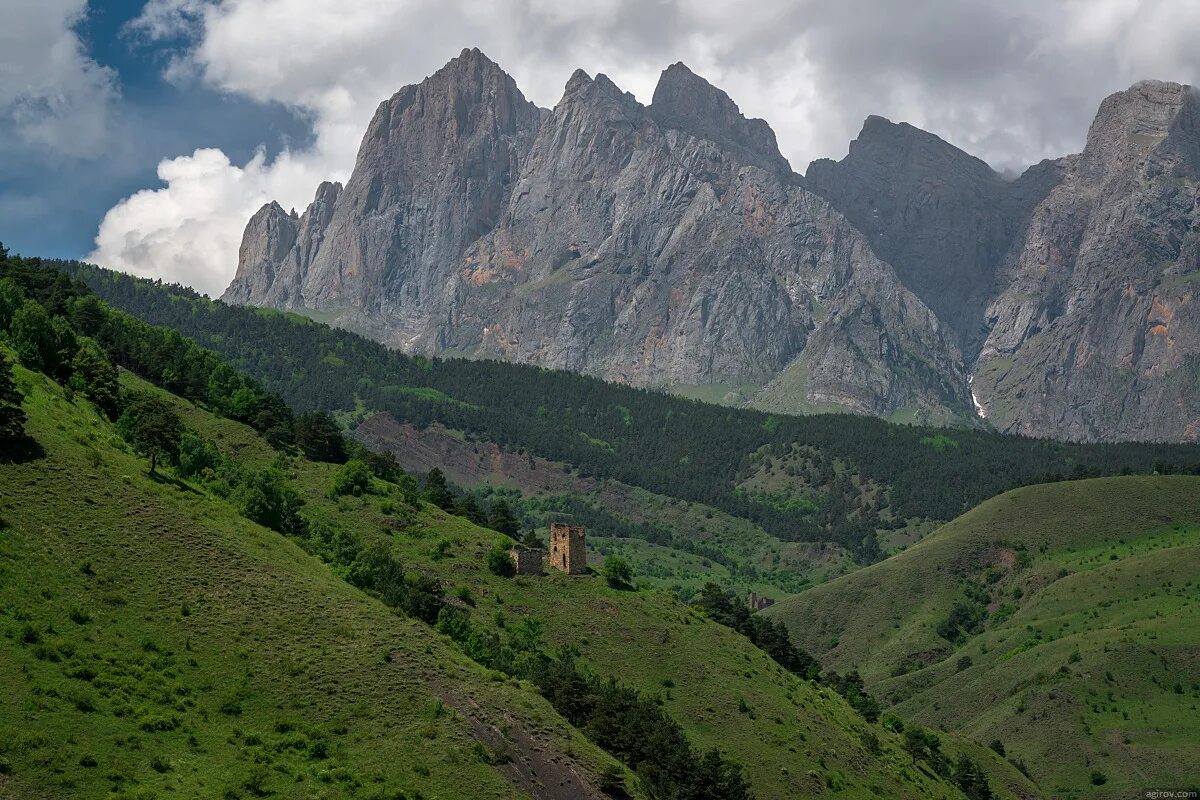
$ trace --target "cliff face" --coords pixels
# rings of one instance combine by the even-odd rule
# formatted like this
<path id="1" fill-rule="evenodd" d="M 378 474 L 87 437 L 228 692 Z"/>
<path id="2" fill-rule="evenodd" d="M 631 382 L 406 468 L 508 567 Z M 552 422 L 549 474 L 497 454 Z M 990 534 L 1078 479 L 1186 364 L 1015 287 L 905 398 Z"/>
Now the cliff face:
<path id="1" fill-rule="evenodd" d="M 1014 181 L 929 133 L 871 116 L 844 160 L 813 162 L 804 178 L 791 171 L 765 121 L 745 118 L 727 95 L 679 63 L 665 70 L 648 107 L 604 77 L 575 72 L 553 111 L 526 102 L 510 77 L 478 51 L 465 51 L 440 71 L 380 104 L 347 185 L 323 184 L 304 215 L 265 205 L 246 227 L 237 276 L 224 297 L 233 302 L 311 310 L 408 352 L 517 360 L 644 386 L 718 386 L 770 411 L 841 409 L 913 420 L 967 421 L 979 411 L 1000 429 L 1059 437 L 1196 439 L 1200 432 L 1196 361 L 1200 343 L 1192 301 L 1200 270 L 1196 228 L 1200 126 L 1191 88 L 1148 82 L 1105 100 L 1082 154 L 1038 164 Z"/>
<path id="2" fill-rule="evenodd" d="M 805 176 L 807 185 L 841 211 L 867 237 L 878 256 L 894 266 L 902 281 L 922 299 L 952 331 L 968 358 L 976 353 L 986 335 L 984 313 L 994 294 L 995 279 L 1015 240 L 1021 235 L 1030 213 L 1060 178 L 1061 165 L 1049 161 L 1031 168 L 1016 181 L 1008 182 L 982 161 L 913 126 L 869 116 L 858 138 L 851 143 L 848 156 L 837 162 L 825 159 L 812 162 Z"/>
<path id="3" fill-rule="evenodd" d="M 405 87 L 380 105 L 364 137 L 352 176 L 344 189 L 325 183 L 311 207 L 292 227 L 301 229 L 307 221 L 312 235 L 282 259 L 266 264 L 258 254 L 274 255 L 274 229 L 288 230 L 277 212 L 268 205 L 255 216 L 245 233 L 237 276 L 225 295 L 228 301 L 291 308 L 347 309 L 364 320 L 387 318 L 415 328 L 438 307 L 448 267 L 460 259 L 467 246 L 494 226 L 538 125 L 541 111 L 523 97 L 510 77 L 477 50 L 467 50 L 419 85 Z M 274 278 L 264 279 L 274 268 Z"/>
<path id="4" fill-rule="evenodd" d="M 970 418 L 970 399 L 957 349 L 929 308 L 899 283 L 892 268 L 874 256 L 863 237 L 823 200 L 804 189 L 780 153 L 767 123 L 746 119 L 725 94 L 677 63 L 664 72 L 651 107 L 643 106 L 602 75 L 574 74 L 554 111 L 540 111 L 524 101 L 509 77 L 476 51 L 466 51 L 441 71 L 383 103 L 364 140 L 354 174 L 326 216 L 311 208 L 298 219 L 269 204 L 248 225 L 238 275 L 225 297 L 234 302 L 331 311 L 342 324 L 411 352 L 509 358 L 646 386 L 713 384 L 771 386 L 762 403 L 791 411 L 826 403 L 883 416 L 901 410 L 929 419 Z M 315 247 L 292 246 L 308 223 Z"/>
<path id="5" fill-rule="evenodd" d="M 1200 279 L 1200 101 L 1192 87 L 1145 81 L 1105 99 L 1092 125 L 1083 154 L 1068 160 L 1062 181 L 1034 210 L 1021 246 L 1006 268 L 1005 287 L 987 309 L 988 336 L 976 364 L 975 390 L 990 419 L 1002 430 L 1085 439 L 1121 438 L 1195 440 L 1200 433 L 1200 316 L 1196 303 Z"/>

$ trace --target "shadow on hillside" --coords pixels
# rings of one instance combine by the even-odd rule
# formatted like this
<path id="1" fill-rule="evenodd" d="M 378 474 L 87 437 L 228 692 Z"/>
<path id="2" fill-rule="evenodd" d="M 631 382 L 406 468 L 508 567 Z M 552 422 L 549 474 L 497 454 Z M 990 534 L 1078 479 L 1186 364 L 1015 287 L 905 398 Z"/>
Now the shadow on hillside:
<path id="1" fill-rule="evenodd" d="M 152 480 L 160 484 L 173 486 L 179 490 L 188 492 L 196 495 L 202 494 L 195 487 L 176 477 L 170 476 L 158 471 L 152 473 L 148 473 L 148 477 Z"/>
<path id="2" fill-rule="evenodd" d="M 33 438 L 27 436 L 13 442 L 6 442 L 0 446 L 0 464 L 7 463 L 21 464 L 41 459 L 46 456 L 46 452 L 42 445 Z"/>

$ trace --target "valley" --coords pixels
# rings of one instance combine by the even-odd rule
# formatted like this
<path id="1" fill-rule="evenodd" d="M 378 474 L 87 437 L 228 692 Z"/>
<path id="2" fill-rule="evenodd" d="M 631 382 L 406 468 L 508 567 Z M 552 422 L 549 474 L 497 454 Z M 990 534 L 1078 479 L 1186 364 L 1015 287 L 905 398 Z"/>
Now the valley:
<path id="1" fill-rule="evenodd" d="M 1090 3 L 529 2 L 238 0 L 0 2 L 0 800 L 1116 800 L 1200 796 L 1200 6 L 1179 0 Z"/>

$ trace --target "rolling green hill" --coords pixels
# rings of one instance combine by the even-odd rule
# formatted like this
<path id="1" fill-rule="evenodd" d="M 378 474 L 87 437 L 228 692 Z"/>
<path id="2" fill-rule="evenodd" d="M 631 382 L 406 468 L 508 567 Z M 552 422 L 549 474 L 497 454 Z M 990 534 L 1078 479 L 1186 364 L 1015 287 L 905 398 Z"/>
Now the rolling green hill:
<path id="1" fill-rule="evenodd" d="M 1195 784 L 1200 756 L 1200 552 L 1200 477 L 1139 476 L 1068 482 L 1020 488 L 986 502 L 896 556 L 788 599 L 766 612 L 787 624 L 795 639 L 832 667 L 858 666 L 871 690 L 903 718 L 966 734 L 977 741 L 1001 741 L 1009 757 L 1023 761 L 1044 790 L 1066 796 L 1126 797 L 1144 788 Z"/>
<path id="2" fill-rule="evenodd" d="M 400 523 L 388 497 L 368 494 L 330 499 L 328 491 L 338 466 L 301 460 L 293 465 L 293 477 L 305 500 L 305 515 L 317 528 L 350 535 L 369 547 L 371 542 L 385 540 L 405 564 L 437 577 L 477 625 L 500 633 L 527 618 L 540 619 L 548 647 L 575 646 L 586 669 L 602 676 L 614 676 L 646 693 L 661 698 L 664 707 L 700 747 L 718 747 L 744 766 L 759 798 L 822 796 L 826 793 L 847 797 L 955 797 L 956 793 L 913 765 L 891 732 L 864 722 L 837 694 L 789 674 L 746 640 L 663 592 L 615 590 L 597 576 L 569 577 L 550 573 L 540 578 L 496 576 L 487 569 L 486 556 L 495 546 L 512 544 L 508 538 L 427 505 Z M 249 427 L 208 414 L 183 401 L 177 401 L 188 424 L 228 452 L 237 452 L 250 463 L 268 463 L 272 450 Z M 996 791 L 1007 797 L 1006 785 L 1018 790 L 1030 787 L 1018 773 L 966 741 L 948 740 L 946 750 L 956 754 L 966 750 L 992 771 Z M 871 741 L 879 741 L 879 752 L 871 752 Z"/>
<path id="3" fill-rule="evenodd" d="M 598 775 L 618 765 L 573 729 L 530 687 L 496 679 L 448 642 L 347 584 L 290 540 L 245 519 L 221 499 L 175 478 L 147 476 L 146 462 L 130 453 L 112 427 L 84 401 L 69 401 L 64 390 L 41 375 L 17 368 L 17 382 L 26 395 L 27 429 L 45 453 L 23 463 L 0 463 L 0 749 L 0 798 L 167 797 L 576 797 L 571 788 L 597 798 Z"/>

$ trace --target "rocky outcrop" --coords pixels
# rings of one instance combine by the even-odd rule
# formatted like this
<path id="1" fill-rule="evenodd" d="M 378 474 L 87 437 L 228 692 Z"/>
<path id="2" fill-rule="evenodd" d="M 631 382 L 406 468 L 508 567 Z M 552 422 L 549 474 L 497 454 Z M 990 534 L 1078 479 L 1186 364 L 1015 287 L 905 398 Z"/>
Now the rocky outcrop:
<path id="1" fill-rule="evenodd" d="M 967 421 L 977 412 L 1001 430 L 1080 439 L 1200 438 L 1200 322 L 1193 299 L 1200 282 L 1200 112 L 1192 89 L 1174 84 L 1145 82 L 1104 101 L 1082 154 L 1040 163 L 1013 181 L 930 133 L 871 116 L 843 160 L 813 162 L 804 178 L 791 171 L 765 121 L 745 118 L 731 98 L 680 63 L 665 69 L 648 107 L 603 76 L 575 72 L 553 111 L 527 102 L 511 78 L 477 50 L 467 50 L 440 71 L 382 103 L 364 138 L 348 185 L 323 184 L 302 216 L 268 203 L 248 224 L 227 301 L 321 311 L 323 317 L 409 352 L 516 360 L 650 387 L 724 386 L 760 408 L 785 412 L 846 409 L 914 421 Z"/>
<path id="2" fill-rule="evenodd" d="M 1022 244 L 1007 268 L 1004 289 L 987 309 L 988 335 L 976 365 L 975 391 L 990 420 L 1002 430 L 1083 439 L 1118 438 L 1196 440 L 1200 435 L 1200 311 L 1200 99 L 1190 86 L 1145 81 L 1105 99 L 1092 125 L 1083 154 L 1068 160 L 1062 182 L 1034 209 Z"/>
<path id="3" fill-rule="evenodd" d="M 227 302 L 264 304 L 259 299 L 270 297 L 276 298 L 273 304 L 286 308 L 291 298 L 299 297 L 308 268 L 322 244 L 342 188 L 340 183 L 322 182 L 313 201 L 302 215 L 285 212 L 276 202 L 269 203 L 253 216 L 243 235 L 237 274 L 222 298 Z"/>
<path id="4" fill-rule="evenodd" d="M 1061 177 L 1058 162 L 1045 162 L 1030 169 L 1016 181 L 1007 181 L 985 163 L 933 135 L 905 123 L 896 124 L 877 116 L 870 116 L 842 161 L 820 160 L 811 163 L 805 177 L 808 187 L 827 199 L 867 236 L 876 254 L 894 267 L 903 282 L 919 296 L 955 334 L 956 340 L 968 357 L 974 356 L 986 335 L 983 312 L 994 295 L 996 275 L 1033 210 Z"/>
<path id="5" fill-rule="evenodd" d="M 729 97 L 679 63 L 664 71 L 652 105 L 644 107 L 605 76 L 575 72 L 553 111 L 541 111 L 524 101 L 510 78 L 477 51 L 466 51 L 444 69 L 382 105 L 364 140 L 353 176 L 341 192 L 315 249 L 294 246 L 283 259 L 264 233 L 276 212 L 265 208 L 248 227 L 238 276 L 226 300 L 332 312 L 339 323 L 411 352 L 503 358 L 577 371 L 642 386 L 775 384 L 763 403 L 793 411 L 822 403 L 885 416 L 899 411 L 935 421 L 970 417 L 970 400 L 958 351 L 936 318 L 840 214 L 800 185 L 764 121 L 746 119 Z"/>

